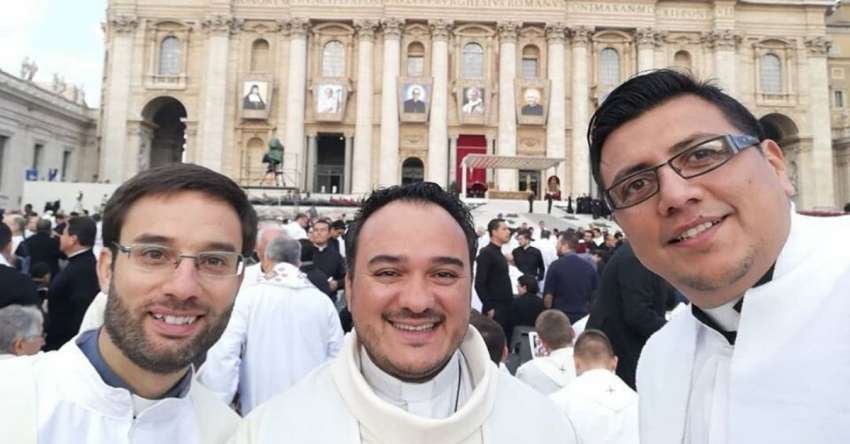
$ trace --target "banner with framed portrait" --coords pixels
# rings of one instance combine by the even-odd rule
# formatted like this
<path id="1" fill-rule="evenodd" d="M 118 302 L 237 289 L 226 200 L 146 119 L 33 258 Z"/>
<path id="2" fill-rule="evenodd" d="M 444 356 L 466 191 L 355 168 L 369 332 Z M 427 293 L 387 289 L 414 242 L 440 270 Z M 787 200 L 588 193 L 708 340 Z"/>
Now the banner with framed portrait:
<path id="1" fill-rule="evenodd" d="M 343 120 L 349 91 L 348 82 L 342 79 L 321 78 L 314 80 L 313 93 L 313 107 L 316 120 L 321 121 L 339 122 Z"/>
<path id="2" fill-rule="evenodd" d="M 400 120 L 403 122 L 427 122 L 430 110 L 432 95 L 432 78 L 415 78 L 401 77 L 398 83 L 398 101 Z"/>
<path id="3" fill-rule="evenodd" d="M 548 116 L 549 81 L 544 79 L 517 79 L 515 87 L 516 98 L 515 98 L 517 118 L 518 123 L 524 125 L 544 125 Z"/>

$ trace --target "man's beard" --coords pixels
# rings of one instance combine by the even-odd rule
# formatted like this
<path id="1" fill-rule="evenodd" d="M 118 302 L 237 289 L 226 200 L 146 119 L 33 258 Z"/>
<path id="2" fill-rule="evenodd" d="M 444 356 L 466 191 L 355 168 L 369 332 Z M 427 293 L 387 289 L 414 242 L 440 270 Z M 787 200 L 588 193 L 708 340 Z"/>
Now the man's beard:
<path id="1" fill-rule="evenodd" d="M 124 303 L 112 282 L 109 291 L 104 319 L 104 326 L 112 341 L 130 361 L 141 368 L 159 374 L 168 374 L 177 372 L 186 368 L 193 362 L 197 362 L 220 337 L 227 325 L 234 304 L 229 305 L 223 313 L 219 314 L 206 310 L 204 315 L 207 325 L 184 344 L 176 348 L 158 347 L 146 337 L 144 329 L 144 320 L 147 315 L 147 310 L 140 314 L 134 315 Z M 163 305 L 180 310 L 199 308 L 198 304 L 192 301 L 177 302 L 173 298 Z"/>

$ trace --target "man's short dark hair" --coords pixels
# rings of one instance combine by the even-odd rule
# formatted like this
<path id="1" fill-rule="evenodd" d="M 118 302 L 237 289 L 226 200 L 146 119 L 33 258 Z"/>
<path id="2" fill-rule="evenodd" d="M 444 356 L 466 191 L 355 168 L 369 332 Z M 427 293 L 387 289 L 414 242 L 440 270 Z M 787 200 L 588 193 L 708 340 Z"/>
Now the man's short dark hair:
<path id="1" fill-rule="evenodd" d="M 615 356 L 611 342 L 605 333 L 600 330 L 592 329 L 586 329 L 577 338 L 574 345 L 574 356 L 589 361 L 599 361 L 603 359 L 610 358 Z"/>
<path id="2" fill-rule="evenodd" d="M 492 236 L 493 231 L 494 231 L 499 228 L 500 224 L 505 223 L 505 220 L 501 218 L 495 218 L 491 220 L 490 221 L 487 226 L 487 230 L 489 235 Z"/>
<path id="3" fill-rule="evenodd" d="M 329 220 L 327 219 L 321 218 L 323 219 L 318 219 L 312 223 L 312 225 L 315 229 L 316 225 L 321 224 L 327 225 L 329 231 L 332 226 Z"/>
<path id="4" fill-rule="evenodd" d="M 531 236 L 531 231 L 528 229 L 518 229 L 516 233 L 516 236 L 522 236 L 530 240 Z"/>
<path id="5" fill-rule="evenodd" d="M 528 274 L 524 274 L 518 278 L 518 285 L 522 286 L 526 288 L 528 294 L 535 295 L 539 293 L 539 285 L 537 279 L 533 276 Z"/>
<path id="6" fill-rule="evenodd" d="M 576 250 L 578 246 L 578 237 L 575 231 L 567 231 L 563 232 L 560 236 L 559 243 L 568 245 L 571 250 Z"/>
<path id="7" fill-rule="evenodd" d="M 336 220 L 331 223 L 331 228 L 333 229 L 344 230 L 346 229 L 346 225 L 344 221 L 342 220 Z"/>
<path id="8" fill-rule="evenodd" d="M 503 329 L 500 324 L 488 317 L 481 314 L 472 314 L 470 317 L 470 323 L 481 335 L 487 347 L 490 358 L 497 365 L 499 365 L 505 348 L 507 344 L 506 336 Z"/>
<path id="9" fill-rule="evenodd" d="M 549 309 L 542 312 L 537 318 L 535 322 L 535 329 L 540 337 L 551 349 L 555 350 L 563 348 L 572 344 L 575 334 L 567 316 L 562 311 L 555 309 Z"/>
<path id="10" fill-rule="evenodd" d="M 601 176 L 600 169 L 602 148 L 610 134 L 628 122 L 638 118 L 646 112 L 674 98 L 685 95 L 694 95 L 712 104 L 718 108 L 731 125 L 743 133 L 763 140 L 765 136 L 762 127 L 754 115 L 739 102 L 708 81 L 699 81 L 684 73 L 669 69 L 660 69 L 632 77 L 612 91 L 591 118 L 587 135 L 592 173 L 597 186 L 602 190 L 606 188 Z"/>
<path id="11" fill-rule="evenodd" d="M 11 241 L 12 237 L 11 229 L 4 223 L 0 223 L 0 249 L 4 249 Z"/>
<path id="12" fill-rule="evenodd" d="M 88 247 L 92 247 L 95 242 L 97 231 L 96 223 L 92 218 L 84 216 L 79 216 L 75 217 L 71 217 L 66 224 L 66 230 L 68 235 L 73 235 L 77 237 L 79 243 L 83 246 Z"/>
<path id="13" fill-rule="evenodd" d="M 353 274 L 359 234 L 366 221 L 376 212 L 385 206 L 396 201 L 437 205 L 446 211 L 455 220 L 462 230 L 466 238 L 469 255 L 470 267 L 474 267 L 473 263 L 477 249 L 477 240 L 472 217 L 468 209 L 458 198 L 442 189 L 439 185 L 429 182 L 419 182 L 411 184 L 391 187 L 376 190 L 364 201 L 345 237 L 346 264 L 349 272 Z"/>
<path id="14" fill-rule="evenodd" d="M 36 232 L 39 233 L 50 233 L 50 232 L 52 225 L 51 221 L 47 219 L 39 219 L 36 223 Z"/>
<path id="15" fill-rule="evenodd" d="M 242 235 L 242 254 L 247 257 L 252 254 L 256 241 L 257 215 L 242 189 L 229 178 L 219 173 L 199 165 L 184 163 L 173 163 L 149 169 L 141 172 L 120 186 L 113 194 L 107 202 L 103 212 L 102 234 L 103 244 L 116 253 L 114 244 L 120 240 L 120 234 L 129 208 L 138 200 L 145 197 L 159 195 L 169 195 L 185 191 L 196 191 L 228 204 L 232 207 L 240 219 Z M 149 215 L 150 218 L 158 215 Z"/>

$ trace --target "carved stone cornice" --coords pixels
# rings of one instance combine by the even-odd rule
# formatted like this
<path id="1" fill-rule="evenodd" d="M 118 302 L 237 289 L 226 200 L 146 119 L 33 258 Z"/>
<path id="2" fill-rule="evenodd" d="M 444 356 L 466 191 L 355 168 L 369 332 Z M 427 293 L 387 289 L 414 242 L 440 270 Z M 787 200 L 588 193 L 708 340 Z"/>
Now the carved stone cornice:
<path id="1" fill-rule="evenodd" d="M 804 40 L 805 45 L 808 50 L 809 55 L 818 56 L 827 56 L 832 45 L 830 40 L 822 36 L 818 36 L 816 37 L 811 37 Z"/>
<path id="2" fill-rule="evenodd" d="M 656 32 L 653 28 L 648 27 L 646 28 L 640 28 L 635 31 L 635 41 L 638 47 L 645 47 L 650 46 L 655 47 L 657 39 Z"/>
<path id="3" fill-rule="evenodd" d="M 234 18 L 226 15 L 212 15 L 203 20 L 201 24 L 204 31 L 211 34 L 229 34 L 236 30 L 237 22 Z"/>
<path id="4" fill-rule="evenodd" d="M 659 47 L 657 48 L 663 47 L 668 38 L 669 32 L 667 31 L 655 31 L 654 34 L 654 43 L 655 47 Z"/>
<path id="5" fill-rule="evenodd" d="M 379 25 L 377 21 L 373 20 L 363 19 L 365 20 L 354 20 L 354 28 L 356 29 L 359 40 L 366 40 L 370 41 L 374 40 L 375 33 L 377 30 Z"/>
<path id="6" fill-rule="evenodd" d="M 703 35 L 703 43 L 710 48 L 719 49 L 732 50 L 736 49 L 737 45 L 741 42 L 742 38 L 740 35 L 729 29 L 724 30 L 718 30 L 709 32 Z"/>
<path id="7" fill-rule="evenodd" d="M 306 37 L 310 27 L 309 19 L 297 17 L 293 17 L 285 22 L 285 31 L 292 37 Z"/>
<path id="8" fill-rule="evenodd" d="M 403 20 L 395 17 L 390 17 L 382 20 L 381 24 L 385 40 L 390 39 L 400 39 L 401 35 L 403 31 L 404 24 Z"/>
<path id="9" fill-rule="evenodd" d="M 431 31 L 432 40 L 448 40 L 450 35 L 450 31 L 452 27 L 452 23 L 449 21 L 440 19 L 429 21 L 429 27 Z"/>
<path id="10" fill-rule="evenodd" d="M 500 41 L 501 42 L 509 43 L 510 42 L 516 42 L 518 31 L 521 25 L 517 22 L 503 21 L 497 23 L 497 29 Z"/>
<path id="11" fill-rule="evenodd" d="M 111 30 L 117 33 L 133 33 L 138 26 L 139 22 L 137 17 L 132 15 L 115 15 L 108 20 L 108 25 Z"/>
<path id="12" fill-rule="evenodd" d="M 582 26 L 571 28 L 570 32 L 570 36 L 574 45 L 579 46 L 585 46 L 589 44 L 592 33 L 591 28 Z"/>
<path id="13" fill-rule="evenodd" d="M 561 22 L 555 22 L 553 23 L 547 23 L 545 27 L 545 32 L 546 38 L 548 42 L 558 42 L 563 43 L 566 37 L 566 33 L 568 29 L 565 23 Z"/>

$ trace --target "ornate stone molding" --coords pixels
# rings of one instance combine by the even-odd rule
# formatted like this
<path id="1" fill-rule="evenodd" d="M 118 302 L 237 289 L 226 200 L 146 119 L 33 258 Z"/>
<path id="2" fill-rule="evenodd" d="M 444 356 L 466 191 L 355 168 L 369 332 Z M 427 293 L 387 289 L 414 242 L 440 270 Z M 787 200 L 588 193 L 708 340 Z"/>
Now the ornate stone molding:
<path id="1" fill-rule="evenodd" d="M 306 37 L 308 31 L 310 27 L 309 19 L 297 17 L 294 17 L 285 22 L 284 30 L 292 37 Z"/>
<path id="2" fill-rule="evenodd" d="M 806 38 L 804 43 L 808 51 L 809 55 L 818 56 L 827 56 L 832 45 L 830 40 L 822 36 L 816 36 L 818 37 Z"/>
<path id="3" fill-rule="evenodd" d="M 666 31 L 655 31 L 654 34 L 654 43 L 655 47 L 659 48 L 663 47 L 665 43 L 667 40 L 669 33 Z"/>
<path id="4" fill-rule="evenodd" d="M 640 28 L 636 30 L 635 35 L 635 41 L 638 47 L 655 46 L 657 39 L 656 31 L 650 27 L 645 28 Z"/>
<path id="5" fill-rule="evenodd" d="M 517 22 L 504 21 L 497 24 L 497 29 L 499 36 L 500 42 L 516 42 L 517 38 L 517 34 L 520 26 Z"/>
<path id="6" fill-rule="evenodd" d="M 570 31 L 570 35 L 574 45 L 585 46 L 589 44 L 592 32 L 592 31 L 589 27 L 579 26 L 571 29 Z"/>
<path id="7" fill-rule="evenodd" d="M 734 50 L 741 41 L 743 37 L 729 29 L 724 30 L 717 30 L 704 34 L 703 38 L 703 42 L 710 48 L 730 50 Z"/>
<path id="8" fill-rule="evenodd" d="M 139 22 L 137 16 L 127 15 L 117 15 L 110 18 L 108 24 L 110 29 L 117 33 L 133 33 L 138 26 Z"/>
<path id="9" fill-rule="evenodd" d="M 563 43 L 566 37 L 566 33 L 568 29 L 565 23 L 559 22 L 555 22 L 553 23 L 547 23 L 545 27 L 545 32 L 547 41 L 552 42 L 559 42 Z"/>
<path id="10" fill-rule="evenodd" d="M 203 30 L 211 34 L 228 34 L 232 32 L 236 29 L 237 24 L 236 20 L 232 17 L 224 15 L 212 15 L 202 21 L 202 26 Z"/>
<path id="11" fill-rule="evenodd" d="M 376 31 L 379 25 L 377 21 L 373 20 L 354 20 L 354 28 L 356 29 L 359 40 L 373 40 Z"/>
<path id="12" fill-rule="evenodd" d="M 381 23 L 382 29 L 383 29 L 384 39 L 400 39 L 403 29 L 404 25 L 403 20 L 395 17 L 385 18 Z"/>
<path id="13" fill-rule="evenodd" d="M 451 22 L 441 19 L 429 21 L 429 26 L 431 31 L 431 35 L 433 40 L 448 40 L 452 26 Z"/>

